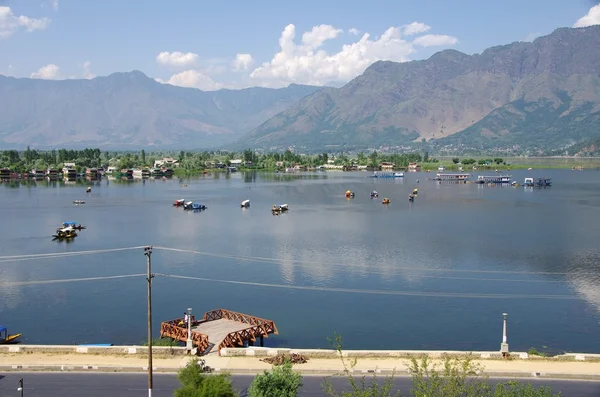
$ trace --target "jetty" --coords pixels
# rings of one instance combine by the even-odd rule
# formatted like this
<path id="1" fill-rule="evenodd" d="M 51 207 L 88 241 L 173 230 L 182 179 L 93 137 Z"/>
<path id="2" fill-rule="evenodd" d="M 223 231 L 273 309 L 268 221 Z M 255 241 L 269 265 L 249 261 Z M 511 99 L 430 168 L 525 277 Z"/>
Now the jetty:
<path id="1" fill-rule="evenodd" d="M 262 347 L 265 339 L 270 334 L 279 334 L 274 321 L 224 309 L 218 309 L 205 313 L 202 319 L 198 320 L 192 315 L 190 321 L 190 331 L 192 343 L 198 350 L 199 354 L 204 354 L 216 351 L 220 354 L 222 348 L 242 347 L 248 345 L 253 345 L 258 341 Z M 185 343 L 188 339 L 188 326 L 182 317 L 172 320 L 161 322 L 160 337 L 168 337 Z"/>

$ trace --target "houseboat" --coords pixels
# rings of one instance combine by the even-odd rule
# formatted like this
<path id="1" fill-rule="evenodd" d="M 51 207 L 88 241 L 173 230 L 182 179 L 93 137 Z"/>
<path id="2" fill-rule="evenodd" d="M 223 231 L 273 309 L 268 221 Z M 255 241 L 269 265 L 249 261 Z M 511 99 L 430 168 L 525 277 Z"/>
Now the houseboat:
<path id="1" fill-rule="evenodd" d="M 96 168 L 86 168 L 86 170 L 85 174 L 87 179 L 93 180 L 97 179 L 98 175 L 98 169 Z"/>
<path id="2" fill-rule="evenodd" d="M 134 169 L 133 172 L 133 178 L 139 179 L 142 178 L 146 178 L 150 177 L 151 173 L 149 169 L 144 169 L 146 168 L 142 169 Z"/>
<path id="3" fill-rule="evenodd" d="M 544 178 L 525 178 L 524 182 L 524 186 L 529 187 L 547 187 L 551 186 L 552 182 L 551 178 L 547 178 L 543 177 Z"/>
<path id="4" fill-rule="evenodd" d="M 62 168 L 63 178 L 67 180 L 72 181 L 76 180 L 77 176 L 77 171 L 74 163 L 65 163 L 63 169 Z"/>
<path id="5" fill-rule="evenodd" d="M 36 169 L 32 169 L 31 173 L 32 177 L 36 179 L 36 180 L 40 180 L 44 178 L 46 174 L 45 170 Z"/>
<path id="6" fill-rule="evenodd" d="M 3 168 L 1 169 L 0 170 L 0 179 L 9 179 L 11 174 L 11 170 L 7 168 Z"/>
<path id="7" fill-rule="evenodd" d="M 487 184 L 491 183 L 498 184 L 506 184 L 511 183 L 511 176 L 509 175 L 502 175 L 500 176 L 478 176 L 476 183 L 481 184 Z"/>
<path id="8" fill-rule="evenodd" d="M 417 172 L 421 171 L 421 166 L 416 163 L 412 163 L 411 161 L 408 166 L 408 172 Z"/>
<path id="9" fill-rule="evenodd" d="M 155 167 L 150 170 L 151 177 L 162 177 L 163 175 L 163 171 L 159 168 Z"/>
<path id="10" fill-rule="evenodd" d="M 460 173 L 438 173 L 434 179 L 434 180 L 439 181 L 465 182 L 470 178 L 470 174 Z"/>
<path id="11" fill-rule="evenodd" d="M 172 177 L 174 173 L 174 172 L 171 168 L 163 167 L 162 166 L 161 170 L 164 176 L 168 178 Z"/>
<path id="12" fill-rule="evenodd" d="M 381 171 L 376 171 L 369 177 L 378 178 L 400 178 L 404 177 L 404 173 L 402 172 Z"/>
<path id="13" fill-rule="evenodd" d="M 46 177 L 50 180 L 54 180 L 58 179 L 58 170 L 52 168 L 48 168 L 46 171 Z"/>
<path id="14" fill-rule="evenodd" d="M 119 173 L 120 173 L 121 178 L 133 179 L 133 169 L 121 169 Z"/>

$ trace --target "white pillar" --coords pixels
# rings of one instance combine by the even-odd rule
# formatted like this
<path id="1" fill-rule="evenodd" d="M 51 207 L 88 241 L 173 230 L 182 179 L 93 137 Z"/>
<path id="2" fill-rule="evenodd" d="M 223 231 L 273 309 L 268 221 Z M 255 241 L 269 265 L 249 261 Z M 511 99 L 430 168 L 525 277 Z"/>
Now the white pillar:
<path id="1" fill-rule="evenodd" d="M 500 352 L 504 354 L 508 354 L 509 352 L 509 346 L 507 342 L 507 313 L 503 313 L 503 334 Z"/>
<path id="2" fill-rule="evenodd" d="M 188 336 L 186 344 L 186 348 L 190 353 L 193 348 L 193 344 L 191 334 L 192 313 L 192 308 L 188 308 L 188 314 L 187 318 L 188 320 L 187 324 Z"/>

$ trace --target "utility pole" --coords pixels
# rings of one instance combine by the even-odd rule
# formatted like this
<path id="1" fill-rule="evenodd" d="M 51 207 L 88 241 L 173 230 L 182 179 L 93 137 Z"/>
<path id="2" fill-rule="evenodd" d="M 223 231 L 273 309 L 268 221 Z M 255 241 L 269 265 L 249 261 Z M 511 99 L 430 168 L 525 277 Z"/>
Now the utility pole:
<path id="1" fill-rule="evenodd" d="M 144 248 L 144 253 L 147 258 L 147 271 L 148 293 L 147 299 L 148 303 L 148 322 L 147 326 L 148 336 L 148 397 L 152 397 L 153 380 L 152 365 L 152 314 L 151 293 L 151 289 L 152 279 L 154 276 L 151 272 L 151 262 L 152 246 L 148 246 Z"/>
<path id="2" fill-rule="evenodd" d="M 22 377 L 19 381 L 19 386 L 17 390 L 18 391 L 20 392 L 20 397 L 23 397 L 23 379 Z"/>

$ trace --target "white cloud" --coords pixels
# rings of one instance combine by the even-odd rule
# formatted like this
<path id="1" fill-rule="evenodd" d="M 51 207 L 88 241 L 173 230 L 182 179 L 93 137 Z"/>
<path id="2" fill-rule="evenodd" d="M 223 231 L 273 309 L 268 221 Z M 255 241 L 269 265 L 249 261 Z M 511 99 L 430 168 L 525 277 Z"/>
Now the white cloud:
<path id="1" fill-rule="evenodd" d="M 315 49 L 320 47 L 325 41 L 336 38 L 339 34 L 344 32 L 340 29 L 336 29 L 330 25 L 322 25 L 324 24 L 313 27 L 311 31 L 305 32 L 302 36 L 302 41 L 303 45 L 309 48 Z"/>
<path id="2" fill-rule="evenodd" d="M 579 19 L 573 26 L 574 28 L 581 27 L 585 27 L 595 25 L 600 25 L 600 3 L 598 5 L 591 7 L 587 14 Z"/>
<path id="3" fill-rule="evenodd" d="M 58 10 L 59 2 L 58 0 L 51 0 L 51 4 L 53 8 L 55 11 Z"/>
<path id="4" fill-rule="evenodd" d="M 458 39 L 454 37 L 446 35 L 429 34 L 429 35 L 420 36 L 413 40 L 413 44 L 425 47 L 438 46 L 445 46 L 454 45 L 458 43 Z"/>
<path id="5" fill-rule="evenodd" d="M 96 75 L 91 72 L 91 62 L 89 61 L 85 61 L 82 66 L 83 69 L 82 76 L 85 79 L 92 79 L 96 77 Z"/>
<path id="6" fill-rule="evenodd" d="M 355 28 L 350 28 L 348 31 L 349 33 L 354 35 L 357 36 L 360 34 L 360 30 L 359 30 Z"/>
<path id="7" fill-rule="evenodd" d="M 156 60 L 160 65 L 178 68 L 183 68 L 192 66 L 196 64 L 198 60 L 198 55 L 190 52 L 184 53 L 176 51 L 177 52 L 162 52 L 156 56 Z"/>
<path id="8" fill-rule="evenodd" d="M 198 88 L 199 89 L 208 91 L 217 90 L 225 87 L 223 84 L 214 81 L 207 75 L 197 70 L 187 70 L 174 75 L 167 81 L 160 79 L 154 79 L 161 83 L 165 83 L 177 86 Z"/>
<path id="9" fill-rule="evenodd" d="M 244 53 L 246 54 L 238 54 L 237 53 L 236 58 L 233 62 L 233 69 L 236 71 L 243 70 L 247 69 L 251 67 L 254 61 L 252 55 L 251 57 L 251 54 Z"/>
<path id="10" fill-rule="evenodd" d="M 373 63 L 380 60 L 386 60 L 400 62 L 408 61 L 410 55 L 415 51 L 414 46 L 452 45 L 458 42 L 456 38 L 445 35 L 428 35 L 416 38 L 413 42 L 404 39 L 404 35 L 427 31 L 430 27 L 421 23 L 415 22 L 409 25 L 388 28 L 380 37 L 371 38 L 370 34 L 366 33 L 356 42 L 344 45 L 339 52 L 331 54 L 319 48 L 326 41 L 337 37 L 341 31 L 328 25 L 322 25 L 315 27 L 309 32 L 303 33 L 301 45 L 295 43 L 295 26 L 291 24 L 285 27 L 279 40 L 280 51 L 276 53 L 270 62 L 265 62 L 250 74 L 251 79 L 254 84 L 271 87 L 281 87 L 293 83 L 321 85 L 334 81 L 348 81 L 360 74 Z"/>
<path id="11" fill-rule="evenodd" d="M 31 74 L 30 78 L 40 79 L 53 80 L 60 79 L 60 69 L 58 65 L 53 64 L 49 64 L 40 68 L 38 71 Z"/>
<path id="12" fill-rule="evenodd" d="M 20 28 L 24 28 L 26 31 L 31 32 L 37 30 L 43 30 L 49 25 L 50 19 L 44 17 L 39 19 L 27 17 L 28 16 L 15 16 L 10 7 L 4 6 L 0 6 L 0 39 L 9 37 Z"/>
<path id="13" fill-rule="evenodd" d="M 402 27 L 403 31 L 403 34 L 407 36 L 426 32 L 430 30 L 431 28 L 430 26 L 423 23 L 417 22 L 412 22 L 412 23 L 405 25 Z"/>

